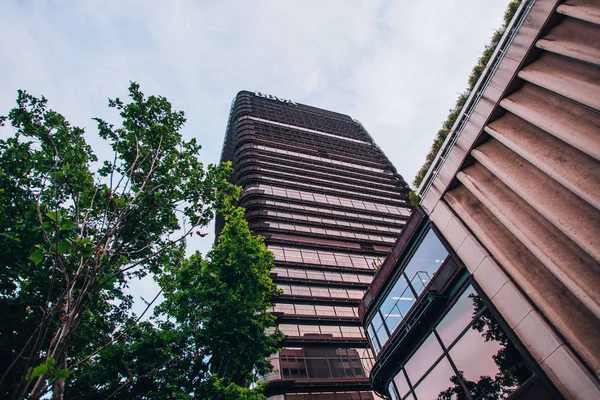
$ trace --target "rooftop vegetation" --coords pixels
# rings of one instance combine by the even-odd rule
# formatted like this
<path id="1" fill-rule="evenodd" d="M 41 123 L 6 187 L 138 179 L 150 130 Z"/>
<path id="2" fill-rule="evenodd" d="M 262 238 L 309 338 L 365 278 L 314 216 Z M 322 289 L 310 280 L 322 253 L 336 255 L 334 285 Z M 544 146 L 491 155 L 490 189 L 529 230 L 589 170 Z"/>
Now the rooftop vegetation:
<path id="1" fill-rule="evenodd" d="M 487 45 L 482 55 L 473 69 L 469 77 L 467 89 L 459 95 L 455 105 L 450 111 L 446 120 L 438 132 L 430 150 L 426 157 L 426 161 L 416 175 L 413 181 L 415 188 L 419 186 L 442 146 L 447 136 L 450 132 L 462 109 L 479 79 L 502 37 L 507 27 L 511 21 L 521 3 L 521 0 L 514 0 L 509 3 L 504 16 L 504 22 L 502 26 L 494 32 L 490 44 Z M 411 200 L 415 196 L 412 192 Z"/>

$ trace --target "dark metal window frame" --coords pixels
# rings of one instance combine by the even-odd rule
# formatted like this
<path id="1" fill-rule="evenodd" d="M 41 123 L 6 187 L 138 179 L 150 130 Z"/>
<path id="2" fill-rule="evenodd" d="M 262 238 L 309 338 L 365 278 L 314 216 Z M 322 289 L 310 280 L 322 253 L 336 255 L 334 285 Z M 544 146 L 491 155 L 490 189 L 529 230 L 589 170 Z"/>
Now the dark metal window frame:
<path id="1" fill-rule="evenodd" d="M 453 368 L 455 375 L 458 375 L 458 369 L 449 353 L 454 346 L 465 336 L 477 318 L 488 310 L 521 355 L 526 365 L 531 370 L 532 375 L 524 385 L 537 377 L 548 392 L 555 395 L 555 399 L 561 398 L 558 392 L 537 363 L 520 341 L 517 336 L 494 306 L 483 290 L 472 275 L 468 275 L 458 286 L 453 289 L 453 293 L 444 309 L 423 335 L 420 341 L 404 359 L 404 363 L 400 364 L 386 384 L 386 387 L 392 387 L 398 399 L 411 399 L 411 394 L 417 400 L 414 390 L 421 382 L 427 378 L 428 374 L 436 368 L 443 359 L 447 360 Z M 482 299 L 485 307 L 479 311 L 451 343 L 447 347 L 435 329 L 438 325 L 455 305 L 469 286 L 473 287 L 478 296 Z M 442 353 L 421 376 L 418 381 L 413 384 L 407 374 L 405 368 L 406 362 L 418 351 L 430 334 L 434 334 L 438 343 L 442 349 Z M 409 387 L 409 392 L 402 397 L 396 389 L 394 378 L 401 371 Z M 469 392 L 462 379 L 460 379 L 460 384 L 467 397 L 471 398 Z"/>
<path id="2" fill-rule="evenodd" d="M 445 261 L 440 266 L 432 278 L 428 285 L 434 280 L 438 270 L 439 272 L 450 257 L 455 261 L 459 259 L 441 233 L 434 224 L 429 221 L 421 227 L 419 231 L 411 240 L 409 255 L 403 258 L 402 266 L 398 267 L 390 279 L 390 283 L 385 292 L 383 290 L 376 304 L 372 307 L 373 311 L 367 320 L 367 326 L 370 326 L 375 314 L 378 313 L 383 323 L 382 327 L 387 333 L 388 339 L 385 343 L 381 344 L 376 336 L 380 350 L 384 349 L 395 331 L 390 332 L 380 311 L 381 307 L 383 303 L 398 281 L 402 276 L 406 281 L 407 285 L 416 300 L 411 309 L 414 309 L 419 303 L 425 299 L 427 292 L 427 287 L 418 295 L 406 275 L 405 271 L 408 265 L 422 244 L 429 231 L 433 231 L 436 237 L 444 247 L 448 253 Z M 370 341 L 372 339 L 367 335 Z"/>

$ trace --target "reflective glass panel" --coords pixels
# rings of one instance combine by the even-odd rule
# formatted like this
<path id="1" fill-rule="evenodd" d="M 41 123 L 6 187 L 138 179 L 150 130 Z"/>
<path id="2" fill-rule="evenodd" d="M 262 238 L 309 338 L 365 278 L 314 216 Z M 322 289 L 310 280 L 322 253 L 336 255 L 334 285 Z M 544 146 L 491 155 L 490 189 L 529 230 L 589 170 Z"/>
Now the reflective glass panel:
<path id="1" fill-rule="evenodd" d="M 456 384 L 450 381 L 453 376 L 454 378 L 454 371 L 448 360 L 444 357 L 440 361 L 419 384 L 415 389 L 415 393 L 418 399 L 428 400 L 443 399 L 453 399 L 458 398 L 455 393 L 461 391 L 458 381 Z M 443 397 L 443 395 L 448 395 L 447 397 Z M 464 398 L 463 394 L 460 398 Z"/>
<path id="2" fill-rule="evenodd" d="M 404 271 L 407 278 L 417 293 L 418 296 L 429 283 L 448 255 L 447 251 L 434 232 L 430 229 L 420 244 L 418 248 L 407 265 Z"/>
<path id="3" fill-rule="evenodd" d="M 394 377 L 394 382 L 401 398 L 404 397 L 409 390 L 410 389 L 404 373 L 401 369 L 398 374 Z"/>
<path id="4" fill-rule="evenodd" d="M 375 333 L 373 329 L 373 325 L 369 324 L 367 329 L 367 333 L 369 337 L 369 340 L 376 354 L 377 353 L 379 352 L 380 348 L 378 341 L 377 341 Z"/>
<path id="5" fill-rule="evenodd" d="M 475 312 L 477 312 L 474 302 L 477 301 L 481 301 L 473 288 L 470 285 L 461 296 L 455 305 L 450 310 L 438 325 L 436 329 L 446 347 L 450 346 L 451 344 L 466 327 L 471 322 Z"/>
<path id="6" fill-rule="evenodd" d="M 423 343 L 416 352 L 405 365 L 405 370 L 411 382 L 417 382 L 422 376 L 426 372 L 442 353 L 442 349 L 437 339 L 432 332 L 427 339 Z"/>
<path id="7" fill-rule="evenodd" d="M 390 382 L 388 386 L 388 392 L 392 400 L 398 400 L 398 398 L 395 391 L 393 382 Z"/>
<path id="8" fill-rule="evenodd" d="M 471 394 L 475 398 L 505 398 L 509 396 L 522 384 L 533 375 L 527 366 L 521 354 L 489 311 L 485 310 L 474 322 L 468 330 L 450 350 L 449 353 L 463 379 L 465 380 Z M 478 298 L 473 298 L 476 308 L 481 307 L 483 303 L 477 303 Z"/>

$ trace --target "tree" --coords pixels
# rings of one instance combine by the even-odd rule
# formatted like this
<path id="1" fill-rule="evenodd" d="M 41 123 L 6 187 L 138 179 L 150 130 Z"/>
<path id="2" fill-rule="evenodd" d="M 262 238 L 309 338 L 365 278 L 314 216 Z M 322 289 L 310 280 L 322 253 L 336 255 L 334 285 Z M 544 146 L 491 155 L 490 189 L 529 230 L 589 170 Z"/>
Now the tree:
<path id="1" fill-rule="evenodd" d="M 269 335 L 265 331 L 275 326 L 275 316 L 268 312 L 274 296 L 280 292 L 270 278 L 270 272 L 274 265 L 273 255 L 266 247 L 262 237 L 253 236 L 244 217 L 244 208 L 228 206 L 224 212 L 225 224 L 220 234 L 217 244 L 203 260 L 198 252 L 179 267 L 168 270 L 160 281 L 166 298 L 158 310 L 173 320 L 190 346 L 189 353 L 207 363 L 210 373 L 225 380 L 217 386 L 227 388 L 231 383 L 244 388 L 256 383 L 257 377 L 270 372 L 272 367 L 267 358 L 277 351 L 283 336 L 279 331 Z"/>
<path id="2" fill-rule="evenodd" d="M 129 88 L 130 102 L 126 104 L 119 99 L 109 100 L 109 106 L 118 110 L 123 125 L 117 127 L 97 118 L 99 136 L 109 143 L 114 153 L 113 159 L 105 161 L 98 171 L 91 171 L 97 158 L 85 140 L 83 129 L 71 126 L 61 114 L 47 108 L 47 101 L 19 90 L 16 107 L 1 122 L 9 121 L 15 132 L 14 136 L 0 142 L 0 299 L 0 398 L 37 398 L 51 391 L 54 398 L 63 398 L 65 380 L 81 362 L 106 343 L 110 343 L 121 330 L 134 329 L 125 323 L 132 299 L 123 292 L 129 279 L 182 264 L 184 255 L 184 238 L 211 220 L 216 205 L 227 203 L 239 194 L 239 189 L 226 181 L 232 168 L 227 164 L 203 166 L 198 157 L 200 147 L 195 140 L 184 141 L 179 133 L 185 121 L 183 111 L 173 111 L 169 102 L 161 96 L 145 97 L 135 82 Z M 152 326 L 134 324 L 140 335 L 154 335 Z"/>
<path id="3" fill-rule="evenodd" d="M 133 331 L 113 345 L 98 353 L 98 357 L 88 360 L 85 368 L 70 381 L 69 397 L 76 399 L 84 396 L 101 399 L 108 397 L 118 399 L 144 398 L 153 399 L 189 399 L 196 398 L 220 400 L 231 399 L 265 400 L 260 384 L 252 389 L 247 388 L 257 383 L 258 376 L 268 373 L 272 367 L 267 359 L 277 348 L 283 336 L 279 331 L 267 335 L 267 329 L 275 326 L 275 317 L 267 311 L 272 306 L 271 298 L 279 292 L 269 275 L 273 265 L 273 254 L 267 250 L 262 238 L 253 236 L 244 217 L 244 208 L 228 205 L 220 210 L 226 221 L 217 243 L 204 259 L 198 252 L 179 264 L 167 268 L 158 279 L 166 300 L 155 309 L 154 323 L 133 324 Z"/>

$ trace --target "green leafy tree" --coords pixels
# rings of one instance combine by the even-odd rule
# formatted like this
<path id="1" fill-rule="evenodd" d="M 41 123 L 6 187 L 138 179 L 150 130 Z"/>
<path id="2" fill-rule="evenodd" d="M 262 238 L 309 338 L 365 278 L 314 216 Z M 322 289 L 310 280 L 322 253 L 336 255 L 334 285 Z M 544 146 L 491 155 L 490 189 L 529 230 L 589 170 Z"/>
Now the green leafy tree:
<path id="1" fill-rule="evenodd" d="M 279 292 L 269 275 L 274 265 L 272 253 L 267 250 L 262 238 L 253 236 L 244 217 L 244 209 L 228 205 L 221 210 L 226 222 L 217 243 L 205 258 L 198 253 L 166 269 L 159 279 L 165 299 L 155 310 L 154 323 L 134 324 L 131 332 L 87 361 L 85 368 L 71 380 L 67 397 L 76 399 L 85 396 L 92 399 L 114 398 L 119 399 L 143 398 L 152 399 L 265 399 L 263 393 L 264 385 L 258 382 L 259 377 L 269 372 L 272 367 L 267 358 L 276 351 L 283 336 L 278 330 L 268 335 L 269 328 L 275 327 L 275 317 L 267 312 L 272 305 L 271 298 Z"/>
<path id="2" fill-rule="evenodd" d="M 117 127 L 96 118 L 100 137 L 111 145 L 115 157 L 105 161 L 99 170 L 93 172 L 92 167 L 98 160 L 85 140 L 84 131 L 69 124 L 61 114 L 47 108 L 47 101 L 19 90 L 16 107 L 1 122 L 9 121 L 15 135 L 0 141 L 0 299 L 0 398 L 37 398 L 50 391 L 55 399 L 64 397 L 65 380 L 83 361 L 97 356 L 95 352 L 122 332 L 135 329 L 125 323 L 132 299 L 123 292 L 130 278 L 143 276 L 149 272 L 159 274 L 165 266 L 181 265 L 184 252 L 184 238 L 210 221 L 216 204 L 224 204 L 239 194 L 239 190 L 226 181 L 232 170 L 228 164 L 203 166 L 197 157 L 200 147 L 195 140 L 184 141 L 179 133 L 185 121 L 182 111 L 173 111 L 170 103 L 161 96 L 145 97 L 137 84 L 132 83 L 129 89 L 129 103 L 117 99 L 109 101 L 109 106 L 117 110 L 122 120 L 121 126 Z M 154 335 L 151 327 L 135 324 L 138 334 Z"/>
<path id="3" fill-rule="evenodd" d="M 225 223 L 216 245 L 203 260 L 198 253 L 180 265 L 167 271 L 160 281 L 166 298 L 157 310 L 173 320 L 189 346 L 188 355 L 207 364 L 209 373 L 224 380 L 211 382 L 219 384 L 212 389 L 225 388 L 233 391 L 231 384 L 244 388 L 257 383 L 257 378 L 271 371 L 272 367 L 267 358 L 277 351 L 283 336 L 277 329 L 272 335 L 265 332 L 275 326 L 275 317 L 267 311 L 272 305 L 272 297 L 280 292 L 270 278 L 270 272 L 274 265 L 272 253 L 267 250 L 262 237 L 253 236 L 244 217 L 244 208 L 228 206 L 224 213 Z"/>

